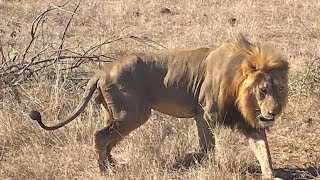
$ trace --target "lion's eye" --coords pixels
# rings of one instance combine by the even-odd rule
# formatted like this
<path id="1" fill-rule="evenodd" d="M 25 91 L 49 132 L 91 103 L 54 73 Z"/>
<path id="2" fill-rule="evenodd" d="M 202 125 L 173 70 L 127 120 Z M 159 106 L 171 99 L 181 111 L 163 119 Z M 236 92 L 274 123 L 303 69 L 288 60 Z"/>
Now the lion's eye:
<path id="1" fill-rule="evenodd" d="M 263 94 L 267 94 L 267 89 L 265 88 L 260 88 L 260 92 Z"/>
<path id="2" fill-rule="evenodd" d="M 279 91 L 281 91 L 285 88 L 283 86 L 279 86 Z"/>

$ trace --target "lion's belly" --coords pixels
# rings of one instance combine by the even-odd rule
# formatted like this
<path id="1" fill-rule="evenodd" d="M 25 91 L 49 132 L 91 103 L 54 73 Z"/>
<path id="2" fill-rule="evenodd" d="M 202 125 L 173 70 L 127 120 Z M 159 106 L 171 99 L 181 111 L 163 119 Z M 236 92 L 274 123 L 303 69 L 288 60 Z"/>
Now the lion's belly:
<path id="1" fill-rule="evenodd" d="M 184 92 L 180 90 L 163 88 L 159 87 L 156 91 L 155 89 L 154 92 L 150 98 L 151 107 L 155 110 L 175 117 L 184 118 L 189 118 L 194 117 L 196 108 L 199 107 L 196 105 L 198 105 L 197 101 L 194 96 L 188 93 L 189 92 Z"/>
<path id="2" fill-rule="evenodd" d="M 171 103 L 170 102 L 164 103 L 166 102 L 162 102 L 160 103 L 152 103 L 152 109 L 163 113 L 166 114 L 176 117 L 183 118 L 190 118 L 194 117 L 195 109 L 195 108 L 188 105 L 184 105 Z"/>
<path id="3" fill-rule="evenodd" d="M 182 86 L 178 87 L 178 86 L 165 87 L 165 85 L 161 83 L 161 84 L 155 82 L 164 82 L 160 80 L 158 81 L 149 81 L 147 88 L 149 93 L 148 92 L 148 96 L 151 106 L 151 108 L 155 110 L 175 117 L 184 118 L 191 118 L 195 116 L 195 112 L 198 105 L 197 97 L 195 97 L 191 91 L 186 91 L 187 88 Z"/>

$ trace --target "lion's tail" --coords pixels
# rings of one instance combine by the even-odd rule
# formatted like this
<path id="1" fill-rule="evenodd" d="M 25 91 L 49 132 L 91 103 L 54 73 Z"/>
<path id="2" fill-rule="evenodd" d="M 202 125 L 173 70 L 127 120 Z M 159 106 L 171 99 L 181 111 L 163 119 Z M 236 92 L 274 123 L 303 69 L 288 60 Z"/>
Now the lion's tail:
<path id="1" fill-rule="evenodd" d="M 97 88 L 97 83 L 99 79 L 99 77 L 98 75 L 94 75 L 89 81 L 86 88 L 84 93 L 80 102 L 74 111 L 63 121 L 55 125 L 51 126 L 47 126 L 44 124 L 43 123 L 41 116 L 41 115 L 39 112 L 34 110 L 29 113 L 29 117 L 34 120 L 37 121 L 40 126 L 44 129 L 49 131 L 50 130 L 55 130 L 60 128 L 67 124 L 76 118 L 84 109 L 92 96 L 94 92 Z"/>

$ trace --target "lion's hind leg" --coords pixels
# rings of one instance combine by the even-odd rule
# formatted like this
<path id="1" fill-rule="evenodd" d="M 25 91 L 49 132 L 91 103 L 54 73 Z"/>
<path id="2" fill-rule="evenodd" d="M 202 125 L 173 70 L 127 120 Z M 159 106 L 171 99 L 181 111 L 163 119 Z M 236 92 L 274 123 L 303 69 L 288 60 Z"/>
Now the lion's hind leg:
<path id="1" fill-rule="evenodd" d="M 109 118 L 109 125 L 95 133 L 95 146 L 98 157 L 99 168 L 101 172 L 105 172 L 107 165 L 110 164 L 112 165 L 115 162 L 110 153 L 113 147 L 131 132 L 140 126 L 147 121 L 151 114 L 151 109 L 147 102 L 143 100 L 143 99 L 128 93 L 124 96 L 120 96 L 118 91 L 118 99 L 122 103 L 116 103 L 119 101 L 108 102 L 108 107 L 109 111 L 112 115 Z M 108 92 L 112 98 L 112 93 Z M 125 106 L 122 105 L 125 104 Z"/>
<path id="2" fill-rule="evenodd" d="M 94 138 L 95 147 L 97 155 L 99 168 L 101 172 L 104 172 L 106 169 L 107 165 L 114 165 L 115 163 L 115 162 L 110 153 L 112 148 L 111 149 L 112 146 L 111 145 L 114 140 L 113 139 L 117 137 L 112 137 L 108 134 L 111 134 L 113 125 L 116 122 L 111 122 L 108 126 L 96 132 L 94 136 L 95 140 Z"/>

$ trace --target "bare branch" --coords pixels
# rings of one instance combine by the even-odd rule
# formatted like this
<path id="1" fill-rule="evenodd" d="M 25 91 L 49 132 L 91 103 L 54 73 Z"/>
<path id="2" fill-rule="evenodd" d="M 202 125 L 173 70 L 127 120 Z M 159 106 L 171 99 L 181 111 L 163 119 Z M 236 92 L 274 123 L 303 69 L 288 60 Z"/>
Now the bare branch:
<path id="1" fill-rule="evenodd" d="M 81 3 L 81 2 L 80 0 L 76 7 L 73 11 L 73 12 L 70 18 L 69 19 L 69 20 L 63 32 L 63 35 L 62 36 L 60 45 L 58 49 L 57 58 L 58 60 L 58 58 L 61 54 L 61 50 L 63 47 L 64 42 L 66 34 L 67 31 L 76 12 L 79 7 Z"/>
<path id="2" fill-rule="evenodd" d="M 33 43 L 37 37 L 36 35 L 38 27 L 40 22 L 43 21 L 44 18 L 47 14 L 49 12 L 55 9 L 51 7 L 49 7 L 49 8 L 38 16 L 37 17 L 33 22 L 32 25 L 30 33 L 31 39 L 24 52 L 22 56 L 22 61 L 24 61 L 29 50 Z"/>
<path id="3" fill-rule="evenodd" d="M 72 12 L 65 10 L 64 6 L 73 0 L 69 0 L 60 6 L 50 6 L 35 18 L 30 29 L 30 40 L 27 44 L 23 52 L 19 61 L 7 60 L 3 60 L 6 61 L 0 65 L 0 77 L 2 81 L 0 81 L 0 89 L 15 86 L 20 84 L 25 80 L 40 72 L 44 72 L 47 68 L 57 63 L 63 64 L 64 65 L 61 71 L 72 70 L 79 67 L 83 64 L 89 62 L 98 62 L 100 66 L 100 62 L 112 62 L 115 58 L 115 53 L 103 53 L 101 52 L 97 53 L 97 51 L 106 45 L 117 42 L 125 42 L 125 40 L 133 40 L 153 48 L 154 49 L 167 49 L 167 48 L 156 42 L 146 37 L 142 38 L 132 35 L 120 35 L 122 31 L 129 27 L 127 26 L 113 34 L 101 43 L 87 47 L 78 51 L 79 45 L 71 48 L 69 47 L 64 47 L 68 39 L 67 34 L 75 15 L 81 4 L 81 0 L 77 3 Z M 48 24 L 47 17 L 48 19 L 50 13 L 55 10 L 58 10 L 67 13 L 71 13 L 71 14 L 61 34 L 62 34 L 57 48 L 54 42 L 50 42 L 50 38 L 46 37 L 46 28 Z M 0 58 L 2 54 L 2 59 L 10 56 L 5 56 L 6 51 L 4 51 L 4 47 L 0 46 Z M 37 46 L 41 40 L 42 42 L 35 52 L 30 51 Z"/>
<path id="4" fill-rule="evenodd" d="M 3 69 L 4 67 L 8 62 L 6 58 L 5 57 L 3 49 L 2 44 L 0 44 L 0 49 L 1 57 L 1 61 L 2 63 L 0 69 Z"/>

